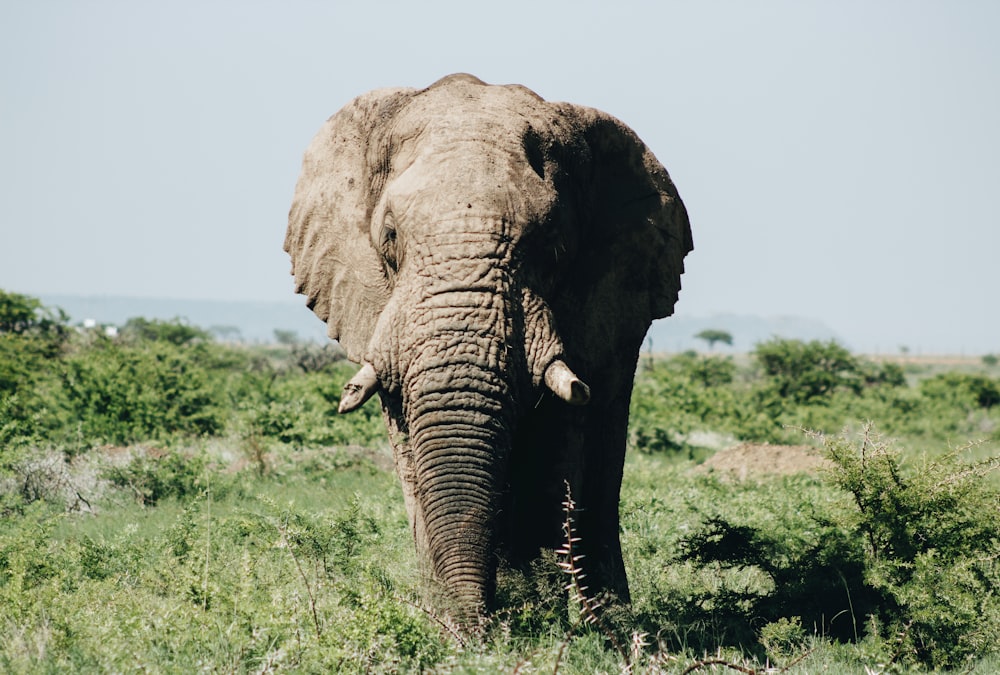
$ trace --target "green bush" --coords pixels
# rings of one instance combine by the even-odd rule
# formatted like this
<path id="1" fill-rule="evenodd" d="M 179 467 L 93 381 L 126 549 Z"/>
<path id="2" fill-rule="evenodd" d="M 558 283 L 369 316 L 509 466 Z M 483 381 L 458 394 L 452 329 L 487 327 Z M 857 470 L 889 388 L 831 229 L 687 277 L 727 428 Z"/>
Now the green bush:
<path id="1" fill-rule="evenodd" d="M 647 612 L 670 625 L 705 625 L 748 651 L 758 640 L 769 656 L 786 658 L 802 637 L 803 624 L 829 638 L 856 643 L 886 664 L 953 669 L 995 652 L 1000 640 L 1000 493 L 986 475 L 1000 467 L 998 456 L 974 463 L 963 462 L 959 450 L 907 472 L 901 465 L 899 454 L 867 428 L 856 443 L 841 436 L 825 439 L 823 453 L 833 466 L 823 487 L 837 494 L 818 493 L 803 478 L 769 482 L 766 489 L 718 484 L 718 503 L 729 502 L 726 514 L 713 504 L 699 526 L 679 540 L 680 553 L 671 567 L 676 571 L 691 564 L 701 582 L 682 589 L 680 598 L 664 592 Z"/>
<path id="2" fill-rule="evenodd" d="M 765 638 L 753 628 L 759 622 L 804 622 L 833 639 L 856 640 L 861 629 L 857 624 L 873 607 L 878 598 L 864 583 L 864 557 L 860 544 L 833 514 L 825 513 L 804 500 L 785 506 L 792 511 L 771 513 L 764 526 L 738 522 L 722 516 L 709 516 L 696 531 L 681 540 L 680 562 L 693 563 L 705 571 L 720 570 L 731 580 L 721 589 L 708 586 L 691 597 L 683 619 L 686 623 L 714 622 L 745 649 L 752 649 L 755 643 Z"/>
<path id="3" fill-rule="evenodd" d="M 23 482 L 20 470 L 29 459 L 32 447 L 43 443 L 47 436 L 59 426 L 59 388 L 53 365 L 61 357 L 69 334 L 64 313 L 46 308 L 37 299 L 0 290 L 0 481 Z M 7 515 L 24 508 L 26 497 L 23 490 L 12 489 L 0 492 L 0 514 Z"/>
<path id="4" fill-rule="evenodd" d="M 736 366 L 731 357 L 702 356 L 692 353 L 682 353 L 669 361 L 667 367 L 669 371 L 692 381 L 705 387 L 721 387 L 732 383 L 736 372 Z"/>
<path id="5" fill-rule="evenodd" d="M 753 355 L 780 396 L 801 403 L 813 402 L 843 388 L 856 393 L 860 391 L 862 382 L 858 372 L 858 362 L 847 349 L 833 341 L 825 342 L 816 341 L 806 342 L 778 338 L 756 345 Z"/>
<path id="6" fill-rule="evenodd" d="M 801 443 L 801 427 L 835 433 L 850 423 L 864 423 L 876 410 L 892 416 L 884 422 L 893 429 L 906 429 L 905 421 L 921 422 L 919 407 L 906 387 L 905 376 L 897 364 L 879 364 L 855 358 L 839 344 L 776 339 L 758 346 L 753 356 L 758 368 L 738 367 L 732 358 L 684 353 L 661 361 L 637 374 L 632 400 L 629 437 L 631 446 L 643 452 L 686 452 L 690 458 L 695 456 L 688 440 L 697 431 L 725 432 L 745 441 L 777 443 Z"/>
<path id="7" fill-rule="evenodd" d="M 56 390 L 58 386 L 53 367 L 64 351 L 69 335 L 65 315 L 62 311 L 45 308 L 37 299 L 0 290 L 0 402 L 0 448 L 16 427 L 18 436 L 38 436 L 53 426 L 58 407 Z"/>
<path id="8" fill-rule="evenodd" d="M 89 442 L 124 444 L 137 441 L 170 437 L 179 434 L 209 435 L 220 432 L 224 424 L 218 392 L 212 385 L 208 371 L 197 363 L 190 349 L 175 346 L 167 342 L 155 342 L 129 346 L 103 341 L 90 348 L 67 357 L 63 363 L 62 381 L 71 417 L 77 425 L 77 433 Z"/>
<path id="9" fill-rule="evenodd" d="M 653 369 L 642 372 L 636 379 L 631 405 L 629 438 L 630 446 L 642 452 L 684 452 L 693 457 L 687 438 L 695 431 L 711 431 L 728 433 L 745 440 L 780 442 L 788 435 L 782 427 L 781 416 L 787 405 L 772 389 L 756 386 L 737 378 L 737 367 L 731 357 L 701 356 L 694 353 L 684 353 L 658 363 Z"/>
<path id="10" fill-rule="evenodd" d="M 30 336 L 57 345 L 66 339 L 69 331 L 67 325 L 68 318 L 62 310 L 45 307 L 37 298 L 5 291 L 0 288 L 0 334 Z"/>
<path id="11" fill-rule="evenodd" d="M 184 498 L 199 494 L 205 487 L 205 470 L 207 462 L 203 455 L 186 455 L 176 451 L 172 451 L 162 455 L 146 453 L 124 465 L 110 467 L 104 470 L 103 477 L 116 486 L 127 489 L 141 505 L 152 505 L 167 497 Z"/>
<path id="12" fill-rule="evenodd" d="M 238 409 L 237 426 L 241 436 L 248 444 L 277 442 L 296 446 L 339 445 L 353 444 L 368 445 L 385 442 L 385 430 L 377 400 L 370 401 L 349 415 L 339 415 L 337 411 L 343 386 L 353 374 L 355 366 L 338 360 L 319 372 L 268 371 L 246 373 L 238 386 L 239 394 L 233 398 Z"/>
<path id="13" fill-rule="evenodd" d="M 1000 497 L 985 476 L 1000 465 L 1000 457 L 971 464 L 961 462 L 961 451 L 952 452 L 908 474 L 901 469 L 899 453 L 866 429 L 862 440 L 856 444 L 839 437 L 825 441 L 826 455 L 834 464 L 833 480 L 837 486 L 852 496 L 856 509 L 852 526 L 864 547 L 866 584 L 883 597 L 872 615 L 873 632 L 884 640 L 900 639 L 896 651 L 898 660 L 940 668 L 955 668 L 996 648 L 1000 641 Z"/>
<path id="14" fill-rule="evenodd" d="M 923 396 L 929 399 L 942 402 L 947 405 L 970 411 L 979 408 L 989 409 L 1000 403 L 1000 385 L 998 381 L 982 375 L 953 372 L 939 374 L 920 382 L 920 391 Z"/>

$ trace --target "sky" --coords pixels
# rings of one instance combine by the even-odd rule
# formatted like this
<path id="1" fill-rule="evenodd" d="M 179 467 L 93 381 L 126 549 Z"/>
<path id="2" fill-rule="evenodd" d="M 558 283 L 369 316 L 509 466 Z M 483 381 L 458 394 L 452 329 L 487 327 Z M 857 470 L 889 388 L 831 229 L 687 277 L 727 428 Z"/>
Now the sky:
<path id="1" fill-rule="evenodd" d="M 856 350 L 972 354 L 1000 352 L 1000 210 L 1000 2 L 985 1 L 739 1 L 493 2 L 186 1 L 0 1 L 0 288 L 25 293 L 295 302 L 288 259 L 282 248 L 288 209 L 304 149 L 325 119 L 362 92 L 385 86 L 423 87 L 451 72 L 470 72 L 491 83 L 522 83 L 545 98 L 602 108 L 631 126 L 668 169 L 690 213 L 696 250 L 688 257 L 677 315 L 799 316 L 823 321 Z"/>

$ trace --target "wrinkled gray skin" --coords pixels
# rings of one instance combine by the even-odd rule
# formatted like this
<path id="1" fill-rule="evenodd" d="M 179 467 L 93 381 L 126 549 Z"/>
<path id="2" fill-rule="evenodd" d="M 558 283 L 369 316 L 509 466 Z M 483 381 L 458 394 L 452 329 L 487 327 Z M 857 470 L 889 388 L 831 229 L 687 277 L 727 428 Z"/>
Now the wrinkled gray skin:
<path id="1" fill-rule="evenodd" d="M 340 411 L 351 411 L 376 391 L 380 397 L 418 553 L 446 590 L 457 618 L 472 623 L 490 607 L 498 558 L 523 569 L 545 549 L 559 547 L 566 482 L 578 505 L 577 524 L 592 594 L 608 590 L 627 602 L 628 587 L 620 549 L 618 509 L 630 395 L 638 353 L 651 320 L 673 313 L 685 254 L 693 249 L 687 213 L 666 171 L 632 131 L 610 116 L 589 108 L 545 101 L 522 86 L 490 86 L 469 75 L 452 75 L 424 89 L 383 89 L 358 97 L 326 122 L 307 150 L 290 213 L 285 248 L 290 254 L 297 288 L 354 361 L 365 365 L 345 388 Z"/>

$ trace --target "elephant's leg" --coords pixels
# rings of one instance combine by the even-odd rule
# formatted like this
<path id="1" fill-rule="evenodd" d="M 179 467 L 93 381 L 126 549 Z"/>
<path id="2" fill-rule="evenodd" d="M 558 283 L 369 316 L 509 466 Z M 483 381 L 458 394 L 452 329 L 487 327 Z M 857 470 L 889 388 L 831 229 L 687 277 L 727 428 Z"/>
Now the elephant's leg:
<path id="1" fill-rule="evenodd" d="M 630 598 L 620 544 L 618 510 L 624 459 L 630 391 L 623 391 L 612 400 L 575 408 L 551 399 L 545 400 L 523 419 L 511 460 L 509 492 L 500 518 L 502 553 L 512 566 L 527 571 L 542 549 L 558 549 L 566 543 L 563 527 L 566 516 L 564 505 L 568 488 L 577 508 L 572 517 L 579 552 L 586 554 L 580 565 L 587 576 L 586 582 L 594 596 L 607 590 L 626 603 Z"/>
<path id="2" fill-rule="evenodd" d="M 501 554 L 512 567 L 527 571 L 542 549 L 558 549 L 565 540 L 562 526 L 565 516 L 562 504 L 565 499 L 567 481 L 574 496 L 582 489 L 582 467 L 578 459 L 582 441 L 579 419 L 580 410 L 553 399 L 546 399 L 527 413 L 522 420 L 513 448 L 508 476 L 509 484 L 499 523 Z"/>
<path id="3" fill-rule="evenodd" d="M 571 408 L 557 401 L 550 401 L 539 406 L 524 420 L 511 462 L 509 490 L 501 520 L 502 554 L 511 566 L 528 572 L 542 550 L 558 550 L 566 544 L 565 520 L 570 515 L 575 535 L 581 540 L 573 545 L 586 556 L 581 563 L 591 593 L 610 590 L 623 599 L 628 598 L 618 538 L 617 499 L 621 476 L 621 452 L 614 458 L 604 456 L 594 449 L 608 447 L 608 434 L 604 427 L 609 414 L 601 408 Z M 567 488 L 577 508 L 571 513 L 566 513 Z M 597 434 L 597 438 L 588 438 L 588 434 Z M 597 424 L 587 418 L 599 420 Z"/>
<path id="4" fill-rule="evenodd" d="M 585 437 L 583 489 L 579 517 L 579 533 L 584 554 L 584 569 L 588 576 L 589 586 L 594 594 L 609 592 L 623 602 L 630 602 L 630 596 L 620 541 L 619 505 L 627 432 L 629 396 L 611 402 L 602 415 L 589 418 Z"/>

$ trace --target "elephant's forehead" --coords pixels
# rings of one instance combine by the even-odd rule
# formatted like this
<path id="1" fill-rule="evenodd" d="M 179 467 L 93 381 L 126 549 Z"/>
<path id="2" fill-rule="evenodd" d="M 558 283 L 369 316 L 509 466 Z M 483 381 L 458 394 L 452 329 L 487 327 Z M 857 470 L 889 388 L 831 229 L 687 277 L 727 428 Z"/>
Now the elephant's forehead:
<path id="1" fill-rule="evenodd" d="M 529 91 L 519 87 L 493 86 L 461 81 L 447 86 L 433 88 L 417 95 L 395 118 L 387 141 L 391 165 L 387 188 L 395 213 L 408 212 L 426 219 L 437 218 L 457 207 L 465 216 L 496 216 L 518 222 L 541 220 L 555 202 L 552 186 L 538 174 L 526 157 L 526 139 L 530 133 L 546 126 L 545 118 L 553 115 L 547 104 Z"/>
<path id="2" fill-rule="evenodd" d="M 544 113 L 545 103 L 524 93 L 518 88 L 469 84 L 459 87 L 446 87 L 429 90 L 415 97 L 399 115 L 394 126 L 394 135 L 403 141 L 418 136 L 433 142 L 454 143 L 465 141 L 486 141 L 501 145 L 509 141 L 520 141 L 531 126 L 531 121 Z"/>

